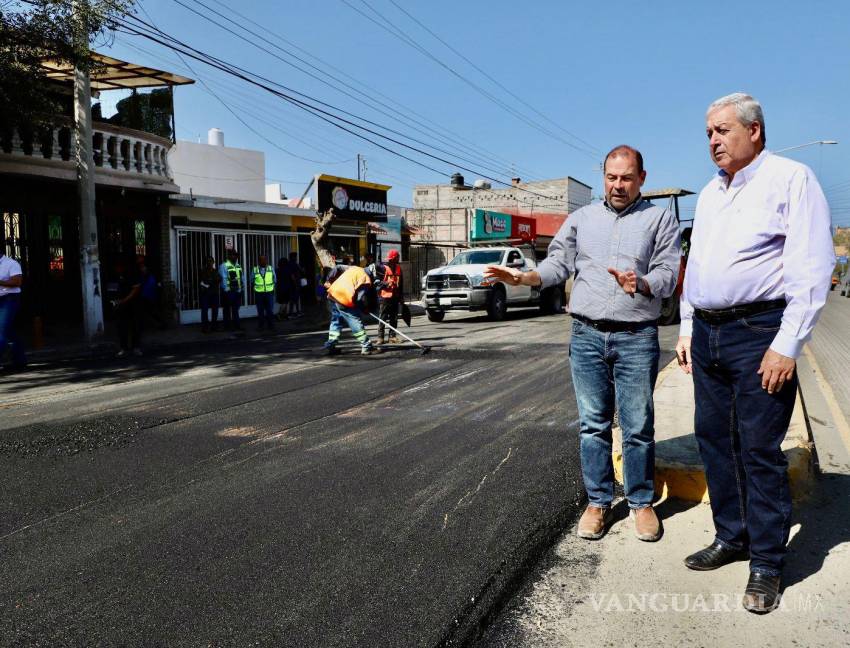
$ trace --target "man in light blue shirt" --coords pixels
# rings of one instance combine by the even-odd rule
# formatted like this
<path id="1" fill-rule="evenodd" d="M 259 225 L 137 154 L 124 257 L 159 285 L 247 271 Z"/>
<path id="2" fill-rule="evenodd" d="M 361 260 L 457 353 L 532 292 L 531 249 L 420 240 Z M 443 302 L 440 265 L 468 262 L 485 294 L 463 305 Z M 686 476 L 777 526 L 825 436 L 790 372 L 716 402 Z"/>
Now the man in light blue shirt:
<path id="1" fill-rule="evenodd" d="M 227 329 L 234 331 L 241 331 L 239 313 L 243 297 L 243 272 L 238 260 L 238 254 L 237 250 L 229 249 L 227 253 L 227 260 L 219 266 L 219 273 L 221 277 L 222 303 L 224 324 Z"/>
<path id="2" fill-rule="evenodd" d="M 826 300 L 835 261 L 831 236 L 829 208 L 813 172 L 803 165 L 767 152 L 764 119 L 760 104 L 749 95 L 738 93 L 714 101 L 707 111 L 707 133 L 711 158 L 720 169 L 699 195 L 682 300 L 682 322 L 677 352 L 682 369 L 694 376 L 695 432 L 705 469 L 716 535 L 713 543 L 684 560 L 689 569 L 712 570 L 735 560 L 750 558 L 750 575 L 742 604 L 754 613 L 766 613 L 778 606 L 781 575 L 791 523 L 791 501 L 785 456 L 781 449 L 795 403 L 797 388 L 795 361 L 809 337 Z"/>
<path id="3" fill-rule="evenodd" d="M 489 267 L 485 275 L 512 285 L 552 286 L 563 283 L 570 275 L 576 276 L 569 304 L 573 319 L 570 352 L 572 376 L 579 413 L 582 472 L 589 503 L 578 524 L 576 533 L 584 539 L 599 539 L 605 534 L 615 489 L 612 459 L 612 426 L 616 402 L 623 439 L 624 488 L 639 540 L 652 541 L 660 539 L 661 526 L 652 506 L 654 495 L 654 418 L 653 395 L 660 355 L 657 326 L 662 300 L 674 292 L 680 264 L 678 223 L 671 213 L 641 198 L 640 191 L 646 177 L 641 154 L 630 146 L 618 146 L 606 156 L 604 164 L 605 202 L 590 205 L 571 214 L 550 245 L 547 258 L 534 270 L 526 272 L 504 267 Z"/>

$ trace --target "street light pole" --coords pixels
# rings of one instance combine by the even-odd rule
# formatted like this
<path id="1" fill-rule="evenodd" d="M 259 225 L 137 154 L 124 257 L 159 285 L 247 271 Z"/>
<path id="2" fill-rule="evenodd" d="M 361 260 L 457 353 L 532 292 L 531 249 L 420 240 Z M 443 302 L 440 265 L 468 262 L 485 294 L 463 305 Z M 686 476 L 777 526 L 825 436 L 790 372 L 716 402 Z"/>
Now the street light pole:
<path id="1" fill-rule="evenodd" d="M 815 145 L 834 145 L 838 144 L 838 141 L 832 140 L 820 140 L 807 143 L 784 148 L 773 152 L 775 153 L 779 153 L 802 148 Z"/>
<path id="2" fill-rule="evenodd" d="M 74 79 L 74 126 L 75 156 L 79 202 L 80 255 L 84 335 L 90 343 L 103 333 L 104 328 L 95 198 L 95 171 L 92 147 L 91 87 L 88 65 L 88 31 L 85 15 L 88 8 L 86 0 L 74 0 L 73 5 L 75 26 L 76 54 L 80 60 L 75 60 Z"/>

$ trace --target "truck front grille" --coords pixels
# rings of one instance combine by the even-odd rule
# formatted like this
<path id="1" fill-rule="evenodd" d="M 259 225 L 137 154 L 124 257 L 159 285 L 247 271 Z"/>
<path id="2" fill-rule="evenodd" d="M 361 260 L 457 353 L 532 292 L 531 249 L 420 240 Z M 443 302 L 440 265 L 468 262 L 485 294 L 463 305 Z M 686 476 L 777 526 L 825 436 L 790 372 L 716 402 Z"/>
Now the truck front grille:
<path id="1" fill-rule="evenodd" d="M 440 290 L 464 288 L 469 288 L 470 284 L 468 279 L 465 275 L 455 274 L 443 275 L 429 276 L 427 280 L 427 289 L 432 290 Z"/>

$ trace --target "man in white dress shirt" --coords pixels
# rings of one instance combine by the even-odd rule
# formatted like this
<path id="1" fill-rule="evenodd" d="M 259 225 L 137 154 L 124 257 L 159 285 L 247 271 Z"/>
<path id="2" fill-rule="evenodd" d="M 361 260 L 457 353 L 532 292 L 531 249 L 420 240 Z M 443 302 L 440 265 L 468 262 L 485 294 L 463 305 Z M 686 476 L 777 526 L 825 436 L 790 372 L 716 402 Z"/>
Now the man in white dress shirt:
<path id="1" fill-rule="evenodd" d="M 748 95 L 737 93 L 716 100 L 707 110 L 707 133 L 711 158 L 720 170 L 699 194 L 682 300 L 682 321 L 677 353 L 682 369 L 693 373 L 696 406 L 695 431 L 705 469 L 716 533 L 715 542 L 684 560 L 689 569 L 709 570 L 749 556 L 750 574 L 743 600 L 744 608 L 756 613 L 766 613 L 778 606 L 781 573 L 790 529 L 791 507 L 786 460 L 780 446 L 787 430 L 796 397 L 795 361 L 809 337 L 827 297 L 834 260 L 828 204 L 811 169 L 767 151 L 763 113 L 760 104 Z"/>
<path id="2" fill-rule="evenodd" d="M 21 288 L 23 281 L 21 267 L 18 262 L 5 254 L 3 241 L 0 239 L 0 363 L 2 363 L 7 347 L 11 346 L 12 354 L 12 366 L 3 370 L 8 371 L 15 371 L 23 369 L 26 365 L 26 359 L 23 346 L 15 331 L 15 319 L 20 308 Z"/>

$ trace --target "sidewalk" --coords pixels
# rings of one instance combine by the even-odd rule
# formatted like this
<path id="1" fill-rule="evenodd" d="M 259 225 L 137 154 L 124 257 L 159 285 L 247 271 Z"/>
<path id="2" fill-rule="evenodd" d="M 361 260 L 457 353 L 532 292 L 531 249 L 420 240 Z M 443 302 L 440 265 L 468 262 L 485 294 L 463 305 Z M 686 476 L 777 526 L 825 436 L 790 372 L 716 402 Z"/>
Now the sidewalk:
<path id="1" fill-rule="evenodd" d="M 305 316 L 276 322 L 274 333 L 257 332 L 257 318 L 241 318 L 242 333 L 224 331 L 222 322 L 218 322 L 222 330 L 208 334 L 202 334 L 200 324 L 171 324 L 166 329 L 148 328 L 142 332 L 142 348 L 145 353 L 156 353 L 172 348 L 195 348 L 212 347 L 230 342 L 260 336 L 273 337 L 327 328 L 328 316 L 324 308 L 317 307 Z M 83 359 L 100 359 L 114 356 L 119 349 L 117 330 L 113 322 L 107 322 L 105 332 L 101 339 L 92 344 L 85 340 L 81 330 L 70 330 L 52 334 L 41 349 L 33 349 L 29 340 L 25 340 L 27 359 L 30 364 L 45 364 Z"/>
<path id="2" fill-rule="evenodd" d="M 147 327 L 142 333 L 142 348 L 145 353 L 155 353 L 174 348 L 196 348 L 212 347 L 225 343 L 259 337 L 270 338 L 311 331 L 326 330 L 329 322 L 329 316 L 325 304 L 320 304 L 311 309 L 302 317 L 275 322 L 275 331 L 271 333 L 257 332 L 257 318 L 245 316 L 249 310 L 253 314 L 254 309 L 242 309 L 242 333 L 234 333 L 223 330 L 223 323 L 219 320 L 222 330 L 209 334 L 202 334 L 200 324 L 180 324 L 174 323 L 163 329 Z M 92 345 L 85 340 L 80 329 L 65 330 L 48 337 L 43 348 L 34 349 L 30 339 L 24 338 L 28 363 L 38 365 L 84 359 L 99 359 L 113 357 L 119 349 L 117 331 L 113 322 L 107 322 L 105 332 L 101 339 Z M 418 302 L 408 302 L 413 317 L 425 314 L 425 308 Z M 374 329 L 377 324 L 373 321 L 367 321 L 367 330 Z"/>
<path id="3" fill-rule="evenodd" d="M 850 300 L 832 294 L 813 337 L 798 365 L 801 390 L 784 448 L 791 464 L 790 477 L 796 494 L 781 608 L 763 617 L 745 612 L 740 603 L 749 570 L 745 560 L 710 572 L 693 572 L 683 565 L 684 557 L 712 542 L 714 529 L 693 433 L 693 394 L 690 379 L 673 364 L 661 373 L 656 390 L 657 476 L 665 496 L 656 507 L 664 526 L 664 536 L 658 543 L 645 543 L 636 539 L 624 500 L 616 504 L 614 524 L 604 538 L 596 542 L 581 540 L 571 528 L 556 546 L 551 558 L 482 642 L 482 646 L 517 647 L 605 645 L 630 646 L 668 645 L 699 646 L 803 645 L 850 646 L 850 466 L 850 430 L 844 413 L 850 412 L 850 381 L 845 373 L 850 365 Z"/>

